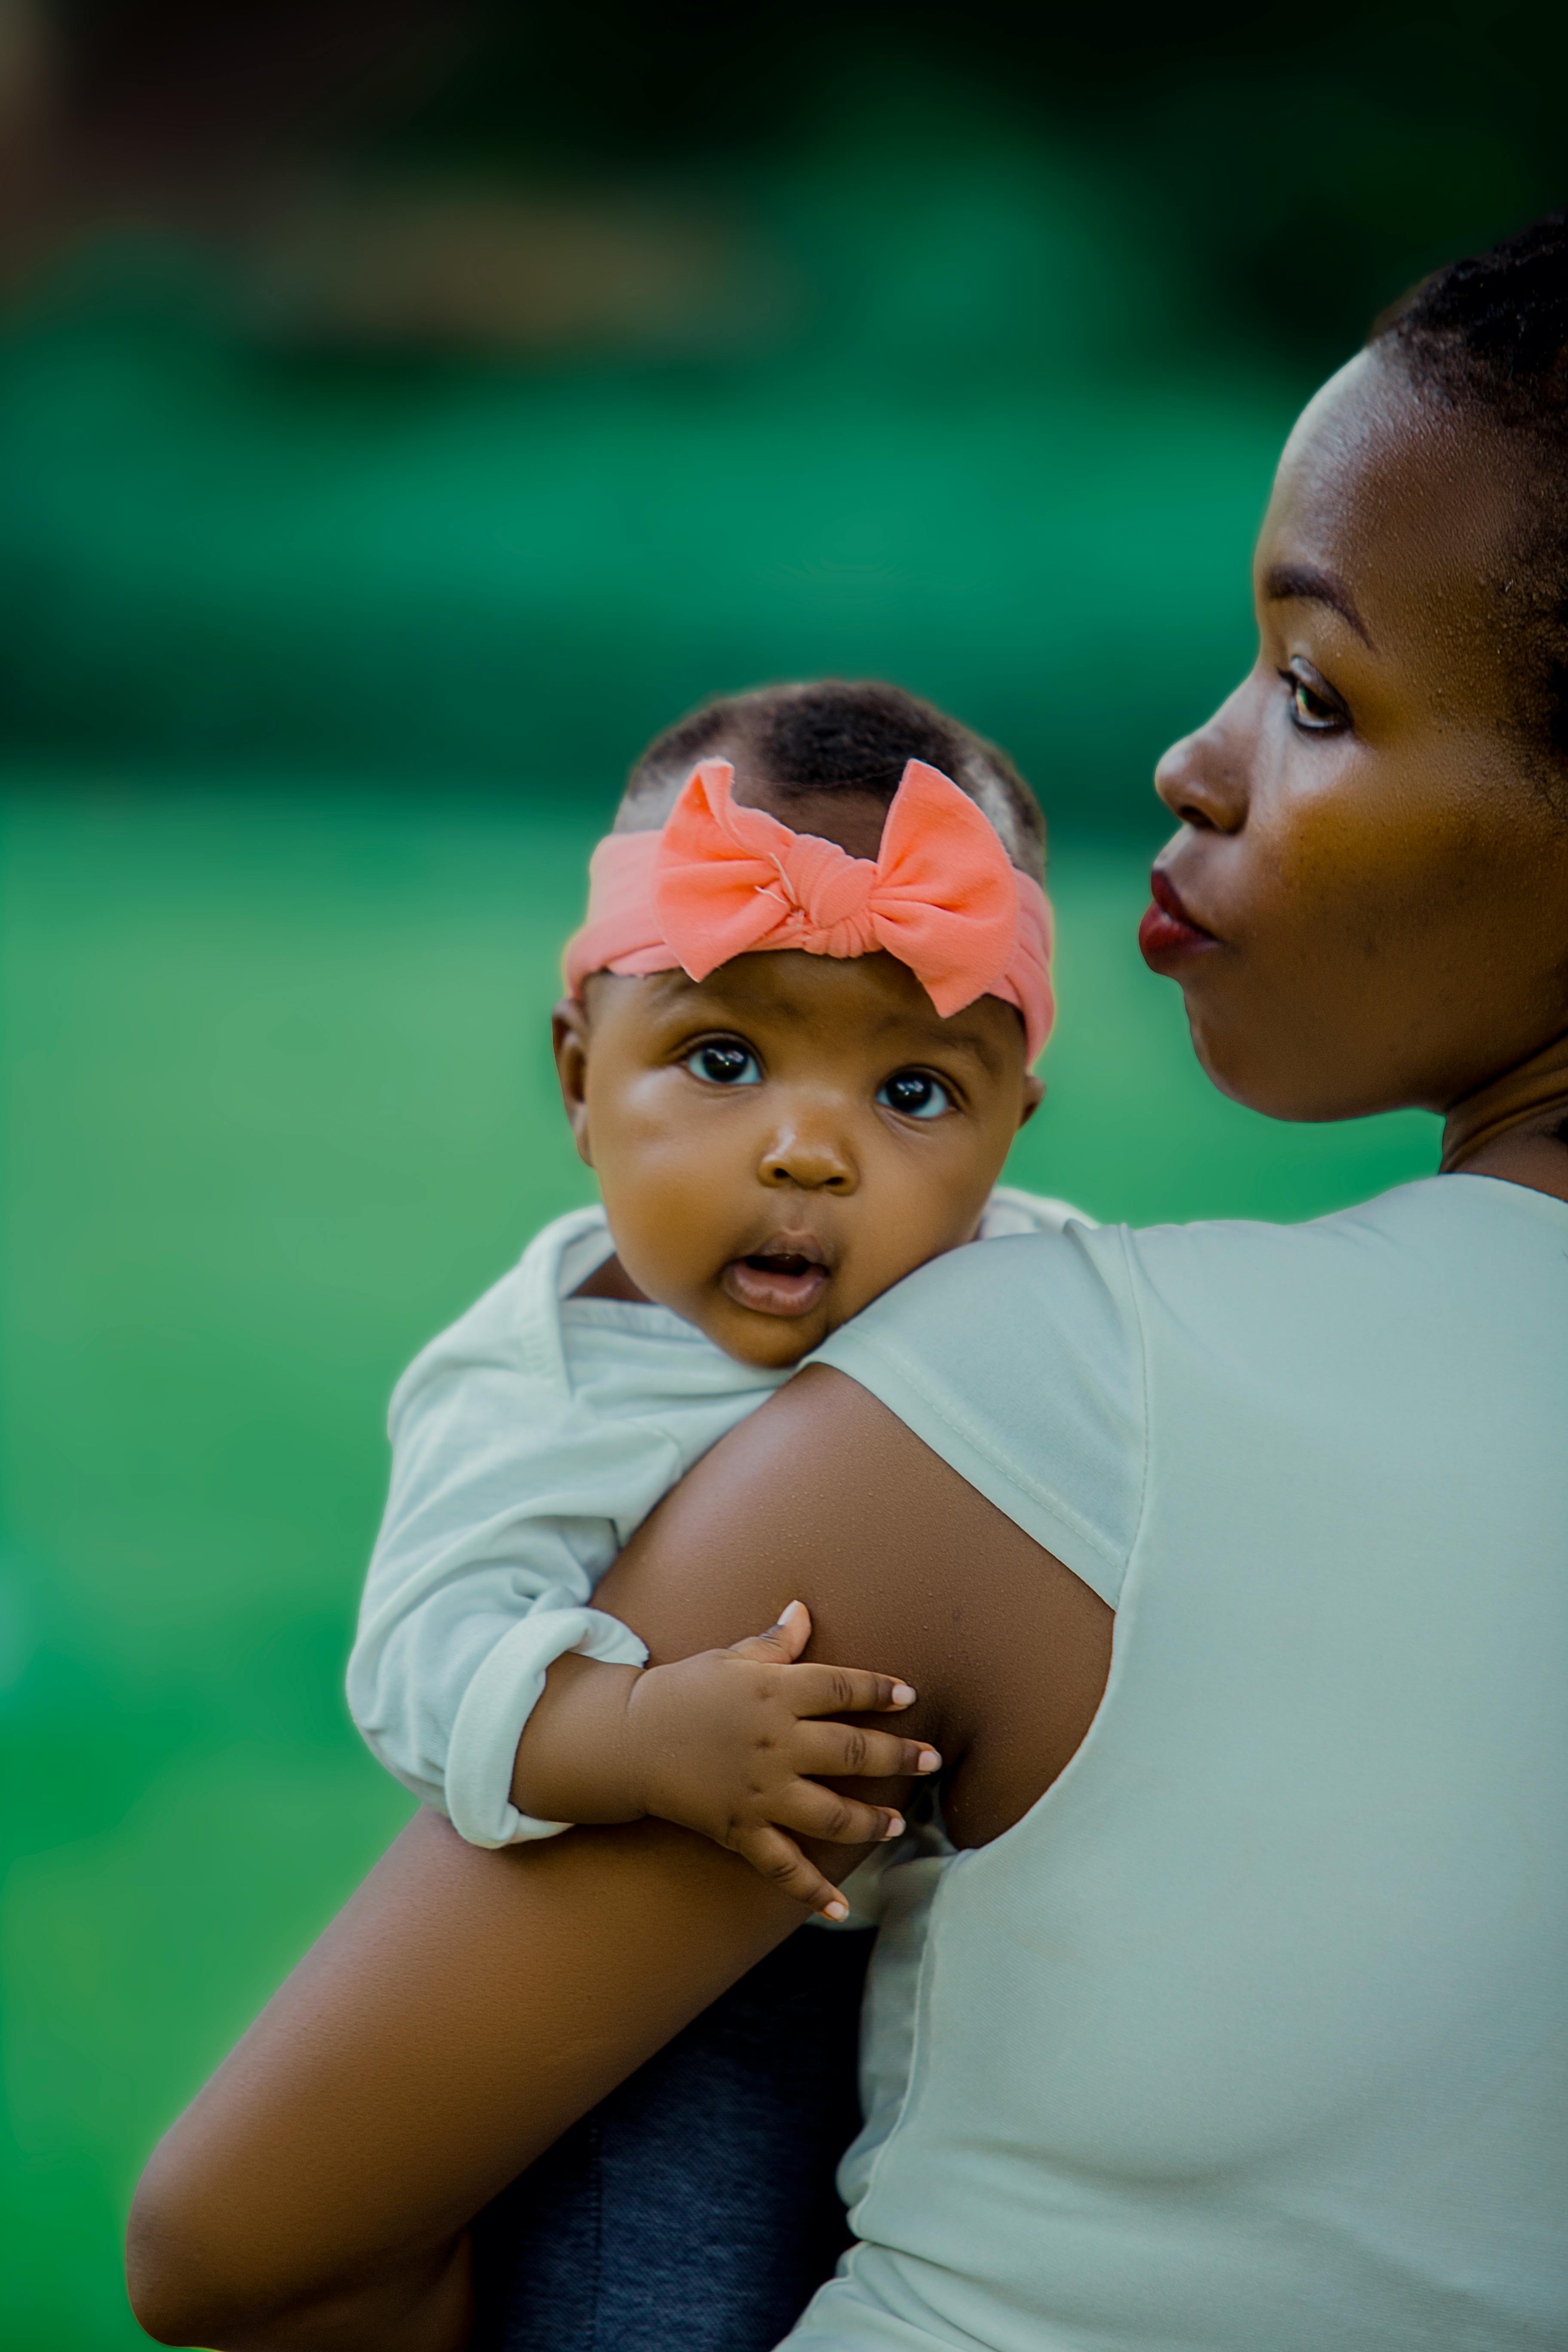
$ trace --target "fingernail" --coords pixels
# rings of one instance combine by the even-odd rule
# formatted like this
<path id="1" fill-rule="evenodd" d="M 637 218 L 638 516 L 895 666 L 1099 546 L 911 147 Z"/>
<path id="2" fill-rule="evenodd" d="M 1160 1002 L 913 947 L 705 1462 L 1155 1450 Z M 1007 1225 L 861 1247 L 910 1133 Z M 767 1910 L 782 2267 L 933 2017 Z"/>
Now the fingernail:
<path id="1" fill-rule="evenodd" d="M 841 1900 L 835 1900 L 824 1906 L 823 1916 L 837 1922 L 848 1916 L 848 1905 Z"/>
<path id="2" fill-rule="evenodd" d="M 777 1622 L 781 1628 L 789 1624 L 793 1618 L 802 1608 L 803 1604 L 798 1601 L 793 1601 L 783 1609 Z"/>
<path id="3" fill-rule="evenodd" d="M 905 1683 L 900 1682 L 894 1685 L 891 1694 L 891 1701 L 893 1705 L 902 1706 L 913 1703 L 917 1696 L 915 1690 Z"/>
<path id="4" fill-rule="evenodd" d="M 921 1749 L 916 1769 L 922 1773 L 929 1773 L 940 1769 L 942 1760 L 938 1751 L 930 1748 Z"/>
<path id="5" fill-rule="evenodd" d="M 891 1840 L 902 1834 L 905 1829 L 905 1822 L 901 1815 L 895 1813 L 890 1817 L 884 1833 L 884 1840 Z"/>

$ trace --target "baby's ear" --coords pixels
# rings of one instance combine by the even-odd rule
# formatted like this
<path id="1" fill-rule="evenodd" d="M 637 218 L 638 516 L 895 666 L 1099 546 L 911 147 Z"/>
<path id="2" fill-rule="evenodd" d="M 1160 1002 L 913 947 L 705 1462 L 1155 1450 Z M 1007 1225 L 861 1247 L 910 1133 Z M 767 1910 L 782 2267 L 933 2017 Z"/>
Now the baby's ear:
<path id="1" fill-rule="evenodd" d="M 552 1011 L 552 1045 L 562 1097 L 579 1156 L 587 1166 L 593 1165 L 589 1139 L 586 1089 L 589 1020 L 586 1005 L 581 997 L 570 996 L 562 999 Z"/>
<path id="2" fill-rule="evenodd" d="M 1019 1122 L 1020 1128 L 1031 1118 L 1039 1107 L 1047 1092 L 1046 1082 L 1034 1073 L 1026 1073 L 1023 1086 L 1023 1105 Z"/>

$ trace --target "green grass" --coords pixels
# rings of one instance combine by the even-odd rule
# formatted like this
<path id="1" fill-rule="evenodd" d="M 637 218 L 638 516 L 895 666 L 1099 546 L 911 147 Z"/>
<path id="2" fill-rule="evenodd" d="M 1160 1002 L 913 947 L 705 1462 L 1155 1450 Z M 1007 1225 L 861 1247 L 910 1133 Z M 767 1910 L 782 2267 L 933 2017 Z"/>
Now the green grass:
<path id="1" fill-rule="evenodd" d="M 19 780 L 3 810 L 5 1068 L 4 1557 L 0 1560 L 0 1769 L 4 1775 L 3 1996 L 8 2137 L 0 2147 L 6 2342 L 43 2352 L 113 2352 L 140 2341 L 119 2285 L 118 2228 L 146 2147 L 406 1815 L 407 1802 L 357 1745 L 339 1695 L 358 1581 L 382 1499 L 384 1399 L 411 1351 L 506 1265 L 541 1221 L 587 1194 L 554 1103 L 545 1018 L 560 939 L 579 908 L 591 820 L 342 795 L 293 801 L 28 789 Z M 1433 1165 L 1433 1123 L 1416 1116 L 1322 1130 L 1273 1128 L 1215 1097 L 1191 1061 L 1175 992 L 1143 971 L 1131 943 L 1145 862 L 1131 846 L 1066 842 L 1056 857 L 1063 1024 L 1047 1059 L 1049 1099 L 1015 1154 L 1016 1180 L 1075 1198 L 1100 1217 L 1310 1216 Z"/>

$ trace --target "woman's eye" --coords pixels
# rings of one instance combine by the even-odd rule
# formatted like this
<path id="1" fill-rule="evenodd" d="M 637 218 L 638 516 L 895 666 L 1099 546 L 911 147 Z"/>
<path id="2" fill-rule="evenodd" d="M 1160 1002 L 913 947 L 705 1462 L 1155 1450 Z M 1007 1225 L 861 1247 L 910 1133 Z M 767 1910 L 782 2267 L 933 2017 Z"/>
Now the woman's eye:
<path id="1" fill-rule="evenodd" d="M 875 1100 L 903 1116 L 927 1119 L 933 1118 L 954 1108 L 952 1097 L 943 1083 L 924 1071 L 897 1072 L 879 1087 Z"/>
<path id="2" fill-rule="evenodd" d="M 1289 693 L 1290 713 L 1293 723 L 1304 731 L 1335 731 L 1347 724 L 1347 715 L 1341 705 L 1328 697 L 1309 678 L 1293 669 L 1280 673 Z"/>
<path id="3" fill-rule="evenodd" d="M 762 1075 L 756 1055 L 749 1049 L 738 1044 L 714 1043 L 700 1046 L 686 1057 L 684 1066 L 699 1077 L 720 1086 L 751 1086 L 760 1083 Z"/>

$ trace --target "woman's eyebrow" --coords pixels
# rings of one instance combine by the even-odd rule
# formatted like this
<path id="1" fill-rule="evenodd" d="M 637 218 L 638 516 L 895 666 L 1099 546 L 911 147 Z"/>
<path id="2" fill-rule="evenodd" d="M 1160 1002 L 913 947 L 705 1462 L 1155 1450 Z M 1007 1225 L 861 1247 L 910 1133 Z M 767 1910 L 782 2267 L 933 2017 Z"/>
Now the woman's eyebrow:
<path id="1" fill-rule="evenodd" d="M 1314 565 L 1303 563 L 1279 563 L 1270 567 L 1264 578 L 1264 592 L 1267 601 L 1307 601 L 1326 604 L 1341 614 L 1372 651 L 1376 650 L 1348 587 L 1336 574 Z"/>

